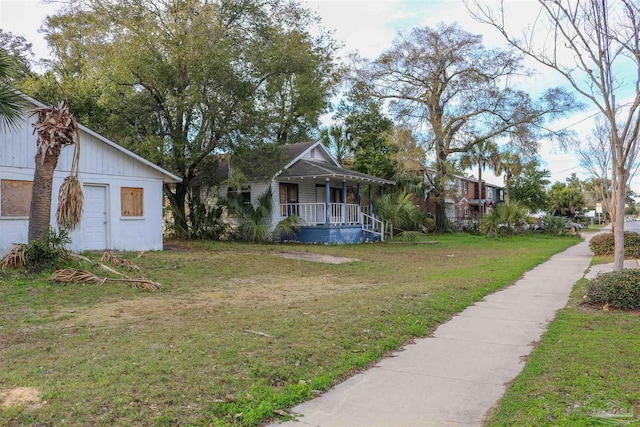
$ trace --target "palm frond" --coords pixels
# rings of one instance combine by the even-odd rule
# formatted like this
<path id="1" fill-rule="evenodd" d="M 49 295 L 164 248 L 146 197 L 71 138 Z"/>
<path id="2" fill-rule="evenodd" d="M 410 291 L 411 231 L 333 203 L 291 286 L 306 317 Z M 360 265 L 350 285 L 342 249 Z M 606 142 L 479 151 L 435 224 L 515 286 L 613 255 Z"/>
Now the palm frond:
<path id="1" fill-rule="evenodd" d="M 22 114 L 25 108 L 25 103 L 23 98 L 19 91 L 13 85 L 12 79 L 15 68 L 15 61 L 7 51 L 0 48 L 0 126 L 4 128 L 14 128 L 18 126 L 23 119 Z"/>

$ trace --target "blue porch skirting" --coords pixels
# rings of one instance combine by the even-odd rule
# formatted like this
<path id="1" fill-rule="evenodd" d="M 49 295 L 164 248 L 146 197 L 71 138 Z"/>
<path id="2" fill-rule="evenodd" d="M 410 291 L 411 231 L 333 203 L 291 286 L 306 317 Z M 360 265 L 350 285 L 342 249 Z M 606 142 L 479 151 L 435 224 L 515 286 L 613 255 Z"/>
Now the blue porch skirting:
<path id="1" fill-rule="evenodd" d="M 367 240 L 371 241 L 375 240 L 379 240 L 369 233 L 363 231 L 360 225 L 344 226 L 328 226 L 318 225 L 320 226 L 302 227 L 296 234 L 295 240 L 302 243 L 344 244 L 351 244 L 362 243 Z"/>

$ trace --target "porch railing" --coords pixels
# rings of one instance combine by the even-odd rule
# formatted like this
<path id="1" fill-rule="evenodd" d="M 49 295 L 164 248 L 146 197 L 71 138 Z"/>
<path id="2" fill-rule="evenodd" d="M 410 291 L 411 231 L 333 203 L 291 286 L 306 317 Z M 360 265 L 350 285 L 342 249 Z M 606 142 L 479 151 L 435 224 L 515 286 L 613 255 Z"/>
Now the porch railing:
<path id="1" fill-rule="evenodd" d="M 380 219 L 374 216 L 363 213 L 361 213 L 361 219 L 362 229 L 369 232 L 380 236 L 381 241 L 385 241 L 385 235 L 387 232 L 386 227 L 387 229 L 386 223 Z"/>
<path id="2" fill-rule="evenodd" d="M 292 215 L 296 215 L 301 218 L 303 226 L 323 225 L 326 224 L 326 207 L 325 203 L 291 203 L 280 205 L 280 215 L 282 219 Z M 345 205 L 341 203 L 330 203 L 330 225 L 340 225 L 344 224 L 345 213 L 344 208 Z M 349 225 L 356 225 L 361 224 L 360 219 L 360 207 L 356 204 L 346 204 L 346 223 Z"/>

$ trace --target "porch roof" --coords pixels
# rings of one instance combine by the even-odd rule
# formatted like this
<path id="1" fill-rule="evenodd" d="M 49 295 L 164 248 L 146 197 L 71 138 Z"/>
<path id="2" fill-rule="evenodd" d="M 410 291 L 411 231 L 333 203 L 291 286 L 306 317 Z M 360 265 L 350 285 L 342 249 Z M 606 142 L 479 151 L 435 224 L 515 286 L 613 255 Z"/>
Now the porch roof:
<path id="1" fill-rule="evenodd" d="M 338 167 L 327 163 L 304 160 L 301 159 L 277 177 L 280 179 L 328 178 L 338 178 L 351 181 L 363 183 L 386 184 L 395 185 L 395 182 L 381 178 L 350 170 Z"/>

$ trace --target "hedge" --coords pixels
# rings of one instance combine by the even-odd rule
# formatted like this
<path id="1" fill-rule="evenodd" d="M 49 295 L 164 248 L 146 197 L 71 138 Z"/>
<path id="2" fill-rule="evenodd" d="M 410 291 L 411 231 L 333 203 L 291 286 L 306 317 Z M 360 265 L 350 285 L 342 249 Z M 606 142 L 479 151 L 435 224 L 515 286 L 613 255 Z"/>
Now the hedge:
<path id="1" fill-rule="evenodd" d="M 613 233 L 599 233 L 591 238 L 589 245 L 592 252 L 596 255 L 614 255 L 614 238 Z M 640 258 L 640 234 L 635 232 L 624 232 L 625 257 L 632 258 Z"/>
<path id="2" fill-rule="evenodd" d="M 636 269 L 622 269 L 624 270 L 599 274 L 591 281 L 587 289 L 586 302 L 593 304 L 602 305 L 608 304 L 612 308 L 631 310 L 640 310 L 640 270 Z"/>

